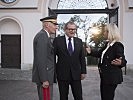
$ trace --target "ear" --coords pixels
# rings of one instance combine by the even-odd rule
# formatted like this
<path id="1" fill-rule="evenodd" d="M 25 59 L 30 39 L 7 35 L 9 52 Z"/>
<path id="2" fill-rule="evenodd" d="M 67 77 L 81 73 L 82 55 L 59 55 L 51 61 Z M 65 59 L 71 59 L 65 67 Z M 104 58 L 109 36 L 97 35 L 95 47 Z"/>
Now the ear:
<path id="1" fill-rule="evenodd" d="M 45 22 L 44 24 L 47 29 L 49 26 L 49 22 Z"/>

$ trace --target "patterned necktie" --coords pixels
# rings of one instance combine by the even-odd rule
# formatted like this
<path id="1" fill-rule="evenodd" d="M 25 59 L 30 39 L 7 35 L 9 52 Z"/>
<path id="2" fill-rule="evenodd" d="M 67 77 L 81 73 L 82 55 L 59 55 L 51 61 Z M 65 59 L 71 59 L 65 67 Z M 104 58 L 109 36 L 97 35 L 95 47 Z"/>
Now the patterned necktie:
<path id="1" fill-rule="evenodd" d="M 71 56 L 73 52 L 73 50 L 71 40 L 71 38 L 67 39 L 69 40 L 68 45 L 68 51 Z"/>

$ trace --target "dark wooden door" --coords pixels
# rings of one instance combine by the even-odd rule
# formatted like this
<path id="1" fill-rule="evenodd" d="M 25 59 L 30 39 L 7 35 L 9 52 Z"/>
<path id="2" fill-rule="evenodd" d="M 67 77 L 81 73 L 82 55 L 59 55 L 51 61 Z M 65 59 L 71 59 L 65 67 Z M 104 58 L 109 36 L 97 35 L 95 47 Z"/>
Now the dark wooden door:
<path id="1" fill-rule="evenodd" d="M 1 67 L 4 68 L 19 68 L 20 70 L 21 66 L 21 35 L 1 35 Z"/>

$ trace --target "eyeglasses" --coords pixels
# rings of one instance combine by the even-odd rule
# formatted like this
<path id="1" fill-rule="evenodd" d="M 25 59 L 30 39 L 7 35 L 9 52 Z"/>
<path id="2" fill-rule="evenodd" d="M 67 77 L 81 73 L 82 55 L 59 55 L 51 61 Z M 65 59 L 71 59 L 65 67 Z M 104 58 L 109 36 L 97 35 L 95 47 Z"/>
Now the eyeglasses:
<path id="1" fill-rule="evenodd" d="M 67 30 L 72 31 L 77 31 L 77 29 L 71 28 L 67 28 Z"/>

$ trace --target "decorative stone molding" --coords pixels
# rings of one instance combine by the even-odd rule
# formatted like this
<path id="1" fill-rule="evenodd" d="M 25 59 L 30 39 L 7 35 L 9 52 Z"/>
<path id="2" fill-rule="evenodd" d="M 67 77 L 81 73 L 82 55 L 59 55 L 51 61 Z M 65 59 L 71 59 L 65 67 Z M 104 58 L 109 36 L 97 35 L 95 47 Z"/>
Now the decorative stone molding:
<path id="1" fill-rule="evenodd" d="M 133 12 L 133 0 L 126 0 L 122 3 L 124 3 L 125 9 L 125 10 L 129 12 Z"/>
<path id="2" fill-rule="evenodd" d="M 14 5 L 18 3 L 20 1 L 18 0 L 0 0 L 0 4 L 4 6 L 9 7 Z"/>
<path id="3" fill-rule="evenodd" d="M 133 0 L 128 0 L 128 7 L 129 9 L 133 9 Z"/>

